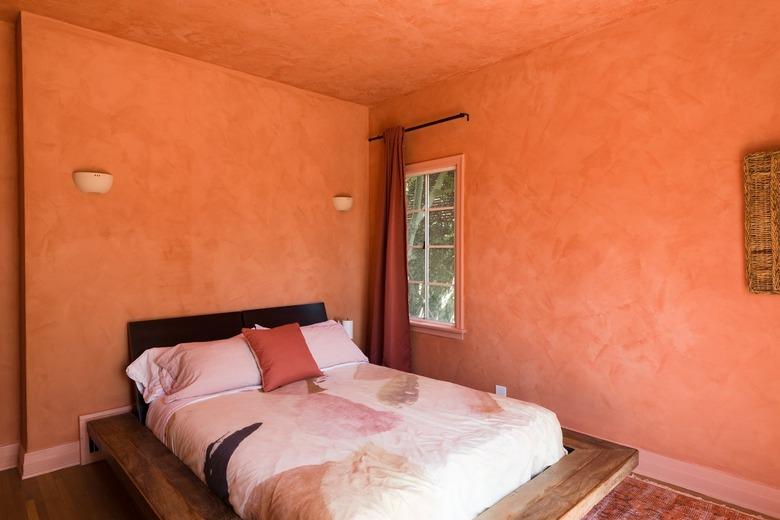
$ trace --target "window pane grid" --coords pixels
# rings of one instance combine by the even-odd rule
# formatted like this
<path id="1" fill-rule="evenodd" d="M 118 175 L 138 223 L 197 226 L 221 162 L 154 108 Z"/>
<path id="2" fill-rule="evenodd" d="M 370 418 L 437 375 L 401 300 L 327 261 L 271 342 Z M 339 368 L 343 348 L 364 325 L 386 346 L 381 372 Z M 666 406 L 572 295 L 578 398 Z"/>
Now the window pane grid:
<path id="1" fill-rule="evenodd" d="M 457 210 L 455 206 L 455 181 L 456 171 L 452 168 L 408 177 L 406 186 L 407 208 L 407 235 L 410 318 L 455 324 L 455 214 Z"/>
<path id="2" fill-rule="evenodd" d="M 424 315 L 426 319 L 429 319 L 430 313 L 430 290 L 429 279 L 430 251 L 428 246 L 430 243 L 429 214 L 426 214 L 425 221 L 424 243 L 425 253 L 425 268 L 424 272 L 425 280 Z M 423 206 L 428 213 L 429 203 L 429 191 L 430 175 L 425 175 L 424 202 Z"/>

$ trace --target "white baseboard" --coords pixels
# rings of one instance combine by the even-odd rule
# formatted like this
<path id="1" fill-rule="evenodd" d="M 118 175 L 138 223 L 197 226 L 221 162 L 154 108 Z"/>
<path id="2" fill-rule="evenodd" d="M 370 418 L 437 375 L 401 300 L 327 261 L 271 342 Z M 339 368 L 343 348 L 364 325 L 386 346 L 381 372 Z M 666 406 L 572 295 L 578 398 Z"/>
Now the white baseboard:
<path id="1" fill-rule="evenodd" d="M 16 448 L 19 452 L 19 466 L 21 470 L 22 480 L 80 464 L 86 464 L 103 459 L 99 453 L 89 453 L 89 444 L 86 426 L 89 421 L 117 414 L 128 413 L 131 409 L 130 405 L 87 415 L 79 416 L 80 441 L 64 444 L 41 450 L 25 453 L 17 444 Z M 2 447 L 0 450 L 0 468 L 2 467 L 3 457 Z M 9 467 L 16 466 L 15 461 Z"/>
<path id="2" fill-rule="evenodd" d="M 128 405 L 114 409 L 106 410 L 86 415 L 79 416 L 80 448 L 80 464 L 84 465 L 104 459 L 103 455 L 99 452 L 90 453 L 89 448 L 89 439 L 87 431 L 87 423 L 91 421 L 106 417 L 128 413 L 131 411 L 132 407 Z"/>
<path id="3" fill-rule="evenodd" d="M 26 479 L 61 469 L 62 469 L 80 464 L 80 443 L 76 440 L 75 442 L 64 444 L 41 450 L 23 453 L 20 449 L 21 469 L 22 479 Z"/>
<path id="4" fill-rule="evenodd" d="M 774 517 L 780 518 L 780 488 L 774 488 L 767 485 L 743 479 L 719 470 L 684 462 L 640 449 L 639 460 L 639 465 L 635 473 L 683 488 L 726 502 Z"/>
<path id="5" fill-rule="evenodd" d="M 17 467 L 18 462 L 19 444 L 17 443 L 8 445 L 0 446 L 0 471 Z"/>

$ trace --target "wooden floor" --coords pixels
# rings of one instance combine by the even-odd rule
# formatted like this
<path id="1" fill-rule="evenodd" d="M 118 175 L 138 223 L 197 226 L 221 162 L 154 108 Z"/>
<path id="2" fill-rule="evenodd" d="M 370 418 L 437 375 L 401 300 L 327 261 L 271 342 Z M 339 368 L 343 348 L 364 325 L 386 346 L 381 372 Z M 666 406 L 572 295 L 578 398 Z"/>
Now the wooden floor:
<path id="1" fill-rule="evenodd" d="M 109 467 L 104 461 L 88 465 L 74 467 L 22 481 L 16 469 L 8 470 L 0 472 L 0 519 L 5 520 L 80 520 L 84 519 L 107 520 L 135 520 L 140 518 L 140 513 Z"/>

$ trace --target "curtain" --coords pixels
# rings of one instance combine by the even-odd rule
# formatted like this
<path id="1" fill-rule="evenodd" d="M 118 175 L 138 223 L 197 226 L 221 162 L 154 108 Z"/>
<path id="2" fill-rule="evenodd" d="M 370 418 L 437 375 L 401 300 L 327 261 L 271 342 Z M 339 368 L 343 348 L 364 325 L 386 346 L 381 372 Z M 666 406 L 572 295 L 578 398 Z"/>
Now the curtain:
<path id="1" fill-rule="evenodd" d="M 373 303 L 371 311 L 370 346 L 370 362 L 405 371 L 411 371 L 411 347 L 408 302 L 406 244 L 406 222 L 403 144 L 404 130 L 401 126 L 385 130 L 383 135 L 385 147 L 385 172 L 384 193 L 379 197 L 380 207 L 378 229 L 378 242 L 373 284 Z"/>

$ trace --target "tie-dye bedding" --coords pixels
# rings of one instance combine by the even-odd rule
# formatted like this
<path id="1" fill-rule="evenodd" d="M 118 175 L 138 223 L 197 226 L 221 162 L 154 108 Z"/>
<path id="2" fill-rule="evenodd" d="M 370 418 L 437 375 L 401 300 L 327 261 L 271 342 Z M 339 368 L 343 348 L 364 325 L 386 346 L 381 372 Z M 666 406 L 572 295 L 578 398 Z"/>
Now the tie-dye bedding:
<path id="1" fill-rule="evenodd" d="M 147 423 L 157 436 L 244 519 L 308 519 L 471 518 L 565 455 L 560 426 L 555 415 L 540 406 L 370 364 L 365 363 L 329 369 L 322 378 L 297 382 L 267 393 L 255 388 L 165 404 L 160 399 L 151 406 Z"/>

